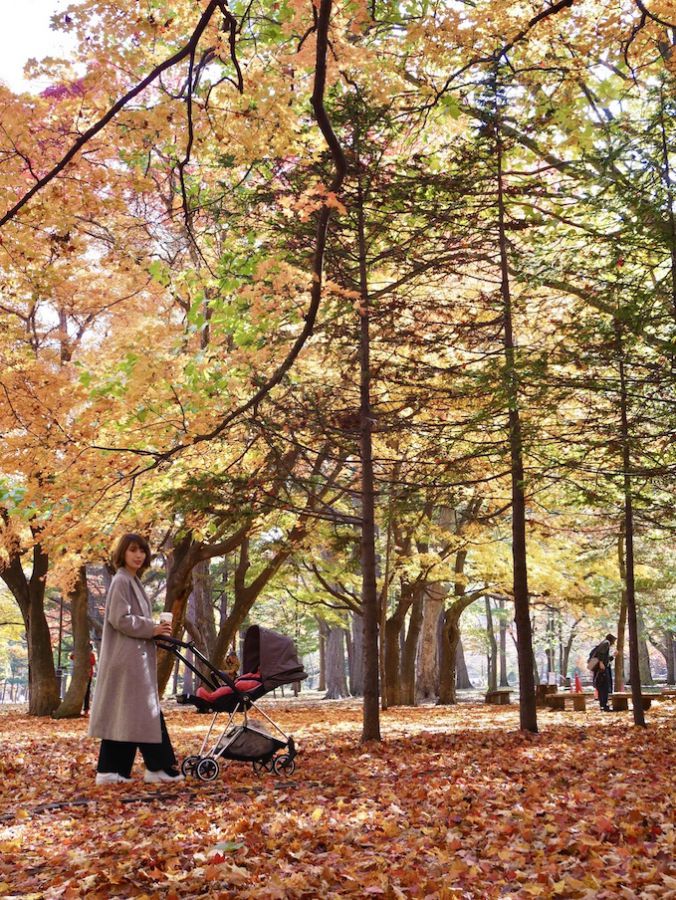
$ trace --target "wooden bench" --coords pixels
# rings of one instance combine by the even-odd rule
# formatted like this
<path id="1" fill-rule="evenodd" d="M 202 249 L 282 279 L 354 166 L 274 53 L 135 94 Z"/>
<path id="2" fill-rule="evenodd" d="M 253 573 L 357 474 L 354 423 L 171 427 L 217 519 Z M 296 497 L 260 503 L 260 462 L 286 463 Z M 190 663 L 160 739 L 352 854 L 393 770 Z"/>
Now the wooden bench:
<path id="1" fill-rule="evenodd" d="M 586 695 L 584 693 L 574 692 L 566 693 L 563 692 L 559 693 L 551 694 L 546 697 L 546 704 L 553 710 L 565 710 L 567 702 L 570 702 L 574 711 L 586 711 Z"/>
<path id="2" fill-rule="evenodd" d="M 557 693 L 557 685 L 539 684 L 536 687 L 536 706 L 543 707 L 547 707 L 547 698 L 553 694 Z"/>
<path id="3" fill-rule="evenodd" d="M 655 699 L 669 699 L 676 698 L 676 689 L 671 689 L 663 688 L 659 693 L 652 695 Z"/>
<path id="4" fill-rule="evenodd" d="M 487 691 L 485 697 L 485 703 L 495 705 L 507 705 L 511 703 L 511 693 L 514 692 L 510 689 L 503 688 L 493 691 Z"/>
<path id="5" fill-rule="evenodd" d="M 613 711 L 628 711 L 628 700 L 632 698 L 632 694 L 627 692 L 614 692 L 609 697 Z M 652 695 L 642 695 L 642 707 L 644 711 L 650 709 L 652 699 Z"/>

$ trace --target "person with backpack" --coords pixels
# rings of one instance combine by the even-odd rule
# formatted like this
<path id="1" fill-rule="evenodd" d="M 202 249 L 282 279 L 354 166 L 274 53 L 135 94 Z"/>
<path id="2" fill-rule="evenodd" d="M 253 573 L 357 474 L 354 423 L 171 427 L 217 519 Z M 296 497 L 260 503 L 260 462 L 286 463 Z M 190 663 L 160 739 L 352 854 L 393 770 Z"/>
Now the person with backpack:
<path id="1" fill-rule="evenodd" d="M 593 675 L 593 682 L 598 694 L 600 709 L 607 712 L 612 711 L 608 704 L 609 693 L 612 692 L 612 675 L 610 665 L 613 658 L 610 654 L 611 649 L 616 640 L 615 635 L 607 634 L 603 641 L 591 651 L 588 662 L 588 667 Z"/>

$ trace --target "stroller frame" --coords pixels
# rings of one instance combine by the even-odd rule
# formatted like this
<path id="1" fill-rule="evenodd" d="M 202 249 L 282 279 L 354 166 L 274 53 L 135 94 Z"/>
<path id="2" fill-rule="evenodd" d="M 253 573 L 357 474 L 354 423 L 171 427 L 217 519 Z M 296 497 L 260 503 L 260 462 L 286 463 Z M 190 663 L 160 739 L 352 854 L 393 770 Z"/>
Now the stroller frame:
<path id="1" fill-rule="evenodd" d="M 251 694 L 256 692 L 258 688 L 251 692 L 240 691 L 235 682 L 228 674 L 218 669 L 195 645 L 193 641 L 185 642 L 174 637 L 156 637 L 157 646 L 173 654 L 205 684 L 213 691 L 225 686 L 231 688 L 234 705 L 224 726 L 214 741 L 210 744 L 217 720 L 224 710 L 214 709 L 214 714 L 198 753 L 185 758 L 181 766 L 184 776 L 194 776 L 203 781 L 211 781 L 218 777 L 220 770 L 219 758 L 250 761 L 256 774 L 272 772 L 276 775 L 291 776 L 295 770 L 295 759 L 297 752 L 293 736 L 286 734 L 263 709 L 259 708 Z M 239 755 L 229 747 L 237 736 L 242 734 L 242 728 L 249 733 L 254 732 L 261 736 L 263 745 L 268 744 L 259 755 Z M 206 712 L 213 708 L 209 702 L 199 697 L 183 694 L 176 697 L 178 703 L 195 705 L 199 711 Z M 272 726 L 276 736 L 249 723 L 249 712 L 252 708 Z M 209 669 L 210 675 L 205 675 L 181 651 L 191 654 Z M 239 728 L 234 725 L 238 713 L 242 715 L 242 723 Z"/>

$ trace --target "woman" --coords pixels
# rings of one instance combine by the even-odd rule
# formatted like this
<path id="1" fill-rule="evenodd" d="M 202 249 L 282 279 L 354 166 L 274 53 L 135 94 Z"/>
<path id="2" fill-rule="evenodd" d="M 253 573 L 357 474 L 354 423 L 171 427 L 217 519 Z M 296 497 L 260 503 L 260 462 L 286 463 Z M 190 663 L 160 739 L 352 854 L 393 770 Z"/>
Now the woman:
<path id="1" fill-rule="evenodd" d="M 128 533 L 120 537 L 113 556 L 113 564 L 116 570 L 107 595 L 99 663 L 99 671 L 90 718 L 89 735 L 102 738 L 96 777 L 96 785 L 129 782 L 137 747 L 141 752 L 146 768 L 144 780 L 148 782 L 174 782 L 184 780 L 176 766 L 176 759 L 160 708 L 156 669 L 156 647 L 152 638 L 171 635 L 170 623 L 156 624 L 152 618 L 152 607 L 138 576 L 149 566 L 151 557 L 148 542 L 138 534 Z"/>

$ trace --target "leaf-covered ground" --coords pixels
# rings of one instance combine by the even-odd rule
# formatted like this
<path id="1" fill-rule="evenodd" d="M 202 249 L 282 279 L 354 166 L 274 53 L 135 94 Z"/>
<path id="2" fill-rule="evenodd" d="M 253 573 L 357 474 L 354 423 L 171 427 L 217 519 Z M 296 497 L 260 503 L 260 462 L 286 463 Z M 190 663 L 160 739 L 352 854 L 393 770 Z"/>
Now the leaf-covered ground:
<path id="1" fill-rule="evenodd" d="M 632 728 L 630 714 L 540 712 L 541 734 L 532 737 L 519 733 L 517 708 L 464 705 L 449 709 L 429 707 L 388 711 L 382 716 L 383 745 L 359 746 L 361 712 L 358 703 L 305 702 L 301 700 L 262 702 L 284 729 L 294 733 L 300 748 L 297 773 L 290 779 L 255 775 L 248 764 L 230 763 L 218 781 L 206 785 L 190 780 L 178 785 L 144 785 L 138 758 L 133 785 L 97 787 L 92 782 L 98 743 L 87 738 L 85 720 L 60 722 L 30 719 L 18 709 L 0 713 L 0 896 L 27 898 L 266 898 L 384 897 L 389 898 L 676 898 L 674 790 L 675 706 L 670 701 L 652 705 L 646 730 Z M 166 717 L 177 751 L 183 756 L 197 749 L 209 717 L 171 706 Z"/>

